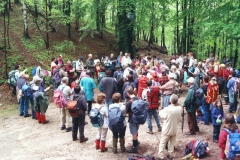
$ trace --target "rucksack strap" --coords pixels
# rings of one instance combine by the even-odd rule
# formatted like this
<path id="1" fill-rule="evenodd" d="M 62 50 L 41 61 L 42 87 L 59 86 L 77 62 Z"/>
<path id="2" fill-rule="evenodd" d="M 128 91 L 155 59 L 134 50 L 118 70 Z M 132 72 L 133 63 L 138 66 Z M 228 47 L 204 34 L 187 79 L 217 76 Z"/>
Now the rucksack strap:
<path id="1" fill-rule="evenodd" d="M 231 134 L 231 133 L 228 129 L 224 128 L 222 129 L 225 130 L 227 132 L 229 133 L 227 134 Z"/>

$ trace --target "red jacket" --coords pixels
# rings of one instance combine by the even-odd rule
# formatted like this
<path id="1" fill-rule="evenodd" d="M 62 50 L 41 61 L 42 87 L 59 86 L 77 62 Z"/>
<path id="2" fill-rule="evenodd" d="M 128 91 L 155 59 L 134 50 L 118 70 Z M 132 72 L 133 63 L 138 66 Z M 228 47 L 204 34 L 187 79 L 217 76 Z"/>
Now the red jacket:
<path id="1" fill-rule="evenodd" d="M 228 132 L 224 130 L 221 130 L 219 137 L 219 141 L 218 144 L 221 149 L 220 159 L 221 158 L 222 159 L 226 158 L 226 156 L 224 152 L 226 145 L 227 138 L 228 134 Z M 240 129 L 238 132 L 240 133 Z"/>
<path id="2" fill-rule="evenodd" d="M 228 78 L 230 74 L 230 70 L 228 69 L 223 69 L 223 78 L 226 80 L 228 80 Z"/>

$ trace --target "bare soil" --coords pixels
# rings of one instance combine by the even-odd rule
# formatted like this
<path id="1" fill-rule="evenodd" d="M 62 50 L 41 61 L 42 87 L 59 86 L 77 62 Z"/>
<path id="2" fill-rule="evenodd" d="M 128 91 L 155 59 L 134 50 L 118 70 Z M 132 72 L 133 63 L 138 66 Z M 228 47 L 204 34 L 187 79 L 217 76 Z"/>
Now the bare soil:
<path id="1" fill-rule="evenodd" d="M 15 107 L 14 115 L 0 114 L 0 122 L 1 120 L 0 129 L 0 151 L 1 159 L 74 159 L 86 160 L 95 159 L 103 160 L 107 159 L 112 160 L 125 160 L 133 154 L 123 153 L 114 154 L 111 152 L 112 144 L 112 134 L 109 129 L 106 142 L 106 146 L 110 149 L 106 152 L 102 153 L 94 148 L 94 142 L 96 135 L 97 129 L 92 127 L 91 124 L 85 125 L 85 136 L 89 138 L 89 139 L 86 143 L 80 144 L 79 140 L 74 142 L 72 140 L 71 132 L 67 132 L 60 130 L 60 111 L 51 103 L 46 114 L 47 118 L 50 122 L 47 124 L 38 124 L 38 122 L 29 118 L 25 118 L 18 116 L 18 111 Z M 200 132 L 193 136 L 184 135 L 188 130 L 187 120 L 185 115 L 184 127 L 184 131 L 181 130 L 181 122 L 178 127 L 177 141 L 174 153 L 174 159 L 178 160 L 182 158 L 184 154 L 185 144 L 194 139 L 201 139 L 209 143 L 210 153 L 205 159 L 212 160 L 219 159 L 220 151 L 217 143 L 212 142 L 212 133 L 213 127 L 210 125 L 206 125 L 199 123 Z M 153 128 L 154 134 L 151 135 L 147 133 L 147 124 L 140 126 L 139 133 L 139 140 L 141 143 L 138 150 L 140 155 L 151 155 L 156 156 L 158 152 L 158 148 L 161 132 L 157 132 L 156 124 L 153 119 Z M 130 148 L 132 144 L 132 138 L 128 127 L 127 126 L 126 135 L 126 148 Z M 180 104 L 182 103 L 185 97 L 184 93 L 180 99 Z M 1 111 L 8 108 L 3 104 Z M 86 121 L 90 122 L 90 121 L 87 115 Z M 0 99 L 1 104 L 4 99 Z M 226 111 L 228 107 L 224 105 Z M 119 150 L 119 143 L 118 146 L 118 151 Z"/>

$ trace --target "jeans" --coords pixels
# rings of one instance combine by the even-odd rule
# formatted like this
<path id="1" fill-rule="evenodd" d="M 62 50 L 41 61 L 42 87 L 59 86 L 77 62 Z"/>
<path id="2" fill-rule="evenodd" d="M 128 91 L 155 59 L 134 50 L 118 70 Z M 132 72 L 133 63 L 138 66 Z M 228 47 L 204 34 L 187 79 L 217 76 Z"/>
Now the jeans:
<path id="1" fill-rule="evenodd" d="M 29 99 L 31 106 L 32 114 L 32 118 L 33 116 L 35 119 L 36 115 L 35 113 L 34 104 L 33 97 L 32 97 L 30 98 Z"/>
<path id="2" fill-rule="evenodd" d="M 70 126 L 70 120 L 71 118 L 68 110 L 65 106 L 64 108 L 61 108 L 60 111 L 61 115 L 59 116 L 61 117 L 60 120 L 61 126 L 66 126 L 66 128 L 69 128 Z"/>
<path id="3" fill-rule="evenodd" d="M 112 99 L 105 99 L 105 105 L 107 108 L 107 110 L 109 110 L 109 106 L 113 103 Z"/>
<path id="4" fill-rule="evenodd" d="M 229 112 L 236 111 L 238 103 L 237 99 L 238 97 L 238 95 L 234 93 L 229 93 L 229 99 L 230 103 Z"/>
<path id="5" fill-rule="evenodd" d="M 199 75 L 194 78 L 194 82 L 198 89 L 200 85 L 200 79 Z"/>
<path id="6" fill-rule="evenodd" d="M 170 96 L 172 95 L 164 95 L 163 100 L 163 106 L 164 108 L 168 106 L 169 104 Z"/>
<path id="7" fill-rule="evenodd" d="M 158 127 L 160 127 L 160 121 L 158 115 L 157 110 L 148 110 L 147 113 L 147 121 L 149 130 L 153 131 L 152 130 L 152 116 L 153 116 L 155 120 Z"/>
<path id="8" fill-rule="evenodd" d="M 85 118 L 85 112 L 81 113 L 77 116 L 79 117 L 76 117 L 72 118 L 72 138 L 77 138 L 77 133 L 79 129 L 79 139 L 82 140 L 85 138 L 84 134 Z"/>
<path id="9" fill-rule="evenodd" d="M 123 130 L 120 132 L 112 132 L 113 134 L 113 138 L 124 138 L 125 137 L 126 125 Z"/>
<path id="10" fill-rule="evenodd" d="M 221 125 L 213 125 L 213 140 L 219 140 L 219 137 Z"/>
<path id="11" fill-rule="evenodd" d="M 29 102 L 29 98 L 25 96 L 22 96 L 20 99 L 20 106 L 19 111 L 20 109 L 20 114 L 22 114 L 27 115 L 28 113 Z"/>
<path id="12" fill-rule="evenodd" d="M 201 106 L 201 108 L 203 111 L 203 115 L 204 123 L 205 125 L 209 125 L 209 124 L 211 113 L 209 109 L 209 104 L 204 104 L 206 105 Z"/>

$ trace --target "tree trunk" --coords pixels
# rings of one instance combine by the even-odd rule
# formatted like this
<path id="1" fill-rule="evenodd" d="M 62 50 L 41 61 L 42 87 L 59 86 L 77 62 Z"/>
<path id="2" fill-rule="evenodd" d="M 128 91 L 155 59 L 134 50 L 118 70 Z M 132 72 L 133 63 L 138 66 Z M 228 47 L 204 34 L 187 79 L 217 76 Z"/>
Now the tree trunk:
<path id="1" fill-rule="evenodd" d="M 48 27 L 49 23 L 48 25 L 48 0 L 45 0 L 45 4 L 46 14 L 46 47 L 47 51 L 49 47 L 49 40 Z"/>
<path id="2" fill-rule="evenodd" d="M 100 9 L 99 8 L 100 0 L 95 0 L 96 16 L 96 28 L 99 33 L 100 31 Z"/>
<path id="3" fill-rule="evenodd" d="M 21 2 L 23 3 L 23 14 L 24 28 L 24 32 L 23 37 L 29 39 L 30 37 L 28 31 L 27 16 L 27 10 L 26 6 L 25 1 Z"/>
<path id="4" fill-rule="evenodd" d="M 34 0 L 34 4 L 35 14 L 35 18 L 38 19 L 38 9 L 37 2 L 38 4 L 37 0 Z"/>
<path id="5" fill-rule="evenodd" d="M 9 0 L 9 5 L 10 3 L 9 8 L 8 20 L 7 25 L 7 35 L 8 47 L 10 50 L 11 46 L 10 45 L 9 32 L 10 18 L 10 13 L 11 7 L 10 9 L 11 5 L 11 0 Z"/>
<path id="6" fill-rule="evenodd" d="M 238 67 L 237 66 L 236 63 L 237 65 L 238 59 L 238 49 L 239 39 L 236 39 L 236 46 L 235 50 L 234 63 L 234 68 Z"/>
<path id="7" fill-rule="evenodd" d="M 48 17 L 51 17 L 51 13 L 53 4 L 54 3 L 50 0 L 48 2 L 48 8 L 49 12 Z M 54 26 L 52 26 L 52 18 L 48 18 L 49 24 L 49 25 L 51 28 L 51 32 L 56 32 L 56 30 Z"/>
<path id="8" fill-rule="evenodd" d="M 4 27 L 4 36 L 3 34 L 4 42 L 4 49 L 3 47 L 5 54 L 5 62 L 6 60 L 5 67 L 5 72 L 7 78 L 8 76 L 8 72 L 7 71 L 8 65 L 7 61 L 8 63 L 7 58 L 7 43 L 6 36 L 7 32 L 6 21 L 6 14 L 7 16 L 6 11 L 7 13 L 5 6 L 4 9 L 4 13 L 3 17 Z"/>
<path id="9" fill-rule="evenodd" d="M 150 47 L 151 43 L 152 45 L 155 37 L 154 36 L 154 1 L 152 0 L 152 5 L 151 14 L 150 25 L 151 23 L 150 30 L 150 35 L 149 40 L 148 47 Z"/>
<path id="10" fill-rule="evenodd" d="M 184 17 L 183 22 L 183 27 L 182 31 L 183 29 L 182 38 L 182 51 L 186 53 L 187 51 L 186 45 L 187 33 L 187 12 L 186 14 L 187 6 L 187 0 L 184 0 L 183 3 L 182 8 Z"/>
<path id="11" fill-rule="evenodd" d="M 14 3 L 18 5 L 19 3 L 20 5 L 20 0 L 14 0 Z"/>
<path id="12" fill-rule="evenodd" d="M 179 4 L 178 0 L 176 2 L 176 12 L 177 20 L 176 24 L 177 22 L 176 35 L 176 43 L 177 47 L 176 45 L 177 49 L 177 52 L 180 53 L 179 40 L 179 18 L 178 20 L 179 16 L 179 9 L 178 8 Z"/>

